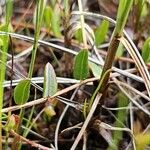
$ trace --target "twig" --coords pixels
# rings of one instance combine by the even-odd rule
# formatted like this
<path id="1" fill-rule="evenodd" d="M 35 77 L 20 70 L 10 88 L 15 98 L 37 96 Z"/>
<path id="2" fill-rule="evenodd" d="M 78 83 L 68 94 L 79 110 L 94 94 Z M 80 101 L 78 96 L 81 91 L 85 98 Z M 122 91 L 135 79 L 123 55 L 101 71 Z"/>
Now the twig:
<path id="1" fill-rule="evenodd" d="M 83 123 L 84 122 L 81 122 L 73 126 L 67 128 L 61 131 L 61 133 L 63 133 L 67 131 L 73 130 L 74 129 L 78 129 L 76 128 L 80 129 Z"/>
<path id="2" fill-rule="evenodd" d="M 87 148 L 87 132 L 85 131 L 83 135 L 83 145 L 82 150 L 86 150 Z"/>
<path id="3" fill-rule="evenodd" d="M 29 144 L 33 147 L 40 148 L 38 149 L 45 150 L 54 150 L 54 149 L 43 146 L 32 141 L 27 139 L 22 136 L 21 136 L 12 130 L 10 130 L 10 133 L 15 137 L 22 141 L 27 143 L 28 144 Z"/>
<path id="4" fill-rule="evenodd" d="M 40 104 L 46 102 L 48 99 L 49 98 L 42 98 L 29 102 L 26 103 L 26 104 L 14 106 L 2 109 L 2 112 L 5 113 L 9 111 L 13 111 L 23 108 L 31 107 L 31 106 Z M 61 95 L 70 91 L 80 86 L 89 82 L 92 82 L 96 80 L 96 78 L 89 78 L 91 79 L 87 79 L 79 83 L 75 84 L 60 91 L 59 91 L 54 95 L 50 98 L 49 99 L 53 98 L 55 98 L 57 96 Z"/>

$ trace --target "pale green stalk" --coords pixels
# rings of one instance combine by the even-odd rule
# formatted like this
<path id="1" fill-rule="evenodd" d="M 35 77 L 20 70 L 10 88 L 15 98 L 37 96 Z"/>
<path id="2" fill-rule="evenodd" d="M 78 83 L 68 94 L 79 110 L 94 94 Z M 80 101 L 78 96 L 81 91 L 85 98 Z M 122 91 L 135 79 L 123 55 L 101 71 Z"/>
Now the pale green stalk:
<path id="1" fill-rule="evenodd" d="M 44 0 L 37 0 L 36 15 L 36 19 L 35 30 L 34 43 L 32 52 L 31 61 L 29 68 L 29 72 L 28 77 L 31 78 L 32 78 L 34 67 L 36 56 L 38 46 L 38 42 L 40 34 L 41 26 L 42 26 L 42 22 L 44 10 L 46 4 L 46 0 L 42 1 Z M 32 118 L 33 113 L 34 109 L 34 105 L 33 107 L 30 115 L 30 117 L 26 125 L 27 128 Z M 22 134 L 25 136 L 27 136 L 26 131 Z M 20 115 L 22 116 L 21 121 L 23 118 L 24 114 L 24 113 Z M 21 149 L 21 145 L 19 145 L 19 149 Z"/>
<path id="2" fill-rule="evenodd" d="M 2 149 L 2 115 L 1 111 L 3 106 L 3 100 L 4 92 L 3 83 L 5 79 L 6 67 L 5 65 L 1 64 L 0 65 L 0 149 Z M 5 24 L 3 24 L 0 28 L 1 28 L 0 30 L 2 30 L 6 32 L 10 31 L 9 30 L 9 24 L 11 20 L 12 12 L 12 4 L 13 4 L 12 0 L 8 0 L 6 4 L 6 11 Z M 8 36 L 2 36 L 0 37 L 3 42 L 2 50 L 3 52 L 7 52 L 8 48 L 9 38 Z M 5 54 L 1 54 L 0 59 L 1 61 L 5 63 L 7 60 L 7 56 Z"/>

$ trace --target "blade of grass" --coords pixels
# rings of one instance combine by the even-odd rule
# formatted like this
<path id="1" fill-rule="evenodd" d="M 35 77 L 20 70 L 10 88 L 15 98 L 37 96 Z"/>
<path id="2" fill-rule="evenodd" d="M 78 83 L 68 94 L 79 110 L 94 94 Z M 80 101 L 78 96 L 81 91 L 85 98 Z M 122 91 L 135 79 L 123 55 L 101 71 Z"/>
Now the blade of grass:
<path id="1" fill-rule="evenodd" d="M 5 77 L 6 70 L 6 66 L 1 63 L 0 66 L 0 149 L 2 149 L 2 112 L 1 112 L 3 105 L 3 99 L 4 91 L 3 84 Z M 9 27 L 11 21 L 9 20 L 11 20 L 12 12 L 12 8 L 13 2 L 12 0 L 8 0 L 6 4 L 6 11 L 5 22 L 4 26 L 3 31 L 8 32 L 10 28 L 9 29 L 10 25 Z M 2 36 L 1 38 L 3 42 L 3 45 L 2 50 L 5 54 L 7 52 L 9 43 L 9 38 L 6 34 L 5 36 Z M 6 63 L 7 59 L 7 56 L 3 54 L 0 56 L 0 60 L 5 63 Z"/>
<path id="2" fill-rule="evenodd" d="M 119 39 L 121 42 L 125 47 L 133 59 L 136 65 L 139 70 L 140 73 L 143 78 L 144 82 L 145 81 L 144 83 L 146 87 L 147 91 L 150 97 L 150 76 L 144 62 L 142 58 L 136 50 L 132 48 L 132 47 L 128 41 L 123 37 L 122 37 Z"/>
<path id="3" fill-rule="evenodd" d="M 46 4 L 46 0 L 44 0 L 44 3 L 43 0 L 37 0 L 36 9 L 36 17 L 35 32 L 34 41 L 32 53 L 30 66 L 29 67 L 29 72 L 28 77 L 31 78 L 32 78 L 34 66 L 35 61 L 36 57 L 37 50 L 38 46 L 38 42 L 40 34 L 40 31 L 42 23 L 43 16 L 44 10 Z M 19 144 L 16 145 L 18 139 L 16 138 L 15 138 L 13 143 L 12 145 L 12 149 L 16 149 L 17 148 L 21 149 L 21 144 L 17 145 Z M 20 124 L 21 124 L 23 119 L 24 113 L 24 109 L 21 109 L 20 112 Z M 20 129 L 19 125 L 16 131 L 18 134 L 19 130 L 19 127 Z M 29 87 L 28 90 L 28 94 L 30 90 L 30 89 Z M 30 123 L 30 120 L 29 121 Z"/>
<path id="4" fill-rule="evenodd" d="M 84 123 L 83 124 L 83 125 L 79 133 L 78 134 L 78 135 L 71 148 L 69 149 L 71 150 L 75 150 L 77 145 L 78 145 L 79 142 L 83 134 L 86 129 L 87 126 L 90 121 L 91 117 L 92 117 L 95 110 L 99 102 L 100 97 L 101 99 L 102 94 L 97 94 L 97 95 L 94 102 L 93 103 L 93 104 L 89 113 L 87 116 L 87 117 Z"/>
<path id="5" fill-rule="evenodd" d="M 80 0 L 78 0 L 79 11 L 80 13 L 81 27 L 83 40 L 84 48 L 87 49 L 87 42 L 85 30 L 84 20 L 84 16 L 82 14 L 83 10 L 82 9 L 82 1 Z"/>

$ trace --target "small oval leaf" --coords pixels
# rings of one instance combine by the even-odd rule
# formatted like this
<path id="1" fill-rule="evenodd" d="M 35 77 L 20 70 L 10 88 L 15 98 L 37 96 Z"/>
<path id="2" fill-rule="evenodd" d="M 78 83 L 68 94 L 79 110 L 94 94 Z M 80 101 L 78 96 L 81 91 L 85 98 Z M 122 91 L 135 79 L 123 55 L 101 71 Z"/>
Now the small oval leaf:
<path id="1" fill-rule="evenodd" d="M 150 62 L 150 38 L 148 38 L 144 43 L 144 45 L 142 49 L 142 57 L 145 63 L 146 63 Z"/>
<path id="2" fill-rule="evenodd" d="M 18 85 L 15 87 L 14 94 L 14 100 L 17 105 L 25 104 L 28 100 L 29 99 L 30 91 L 30 83 L 31 83 L 30 79 L 27 79 L 20 81 Z"/>
<path id="3" fill-rule="evenodd" d="M 87 78 L 89 74 L 88 59 L 88 50 L 84 49 L 82 50 L 81 50 L 75 58 L 74 69 L 74 70 L 73 74 L 75 79 L 82 80 Z"/>
<path id="4" fill-rule="evenodd" d="M 92 62 L 89 62 L 89 65 L 92 72 L 95 77 L 99 78 L 101 76 L 102 68 L 103 67 L 99 66 L 96 64 Z"/>
<path id="5" fill-rule="evenodd" d="M 99 27 L 96 29 L 95 34 L 95 42 L 96 46 L 100 45 L 101 43 L 105 41 L 105 38 L 109 28 L 109 22 L 107 20 L 103 20 Z"/>
<path id="6" fill-rule="evenodd" d="M 56 75 L 52 65 L 49 63 L 47 63 L 45 67 L 44 76 L 44 87 L 43 96 L 46 97 L 54 95 L 57 91 L 58 84 L 57 83 Z"/>

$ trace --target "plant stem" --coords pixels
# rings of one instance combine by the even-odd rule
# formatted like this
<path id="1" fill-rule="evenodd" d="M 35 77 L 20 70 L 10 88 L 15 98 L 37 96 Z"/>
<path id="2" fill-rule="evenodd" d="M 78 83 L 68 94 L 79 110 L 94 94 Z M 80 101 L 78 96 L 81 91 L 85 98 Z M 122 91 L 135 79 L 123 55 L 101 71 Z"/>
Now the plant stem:
<path id="1" fill-rule="evenodd" d="M 5 78 L 6 66 L 2 64 L 0 64 L 0 149 L 2 149 L 2 115 L 1 111 L 3 106 L 3 100 L 4 92 L 3 83 Z M 2 54 L 0 58 L 2 62 L 6 62 L 7 58 L 8 57 L 4 54 Z M 3 52 L 6 52 L 7 51 L 7 47 L 5 46 L 3 48 Z M 2 38 L 5 39 L 7 42 L 8 40 L 8 39 L 6 36 Z M 3 43 L 5 44 L 5 42 Z"/>
<path id="2" fill-rule="evenodd" d="M 43 14 L 44 8 L 43 10 L 44 4 L 45 3 L 41 1 L 43 0 L 38 0 L 37 2 L 36 17 L 36 24 L 35 29 L 36 27 L 35 32 L 34 41 L 35 39 L 32 52 L 31 61 L 29 68 L 29 72 L 28 77 L 31 78 L 32 78 L 34 66 L 35 61 L 36 57 L 37 50 L 38 46 L 38 42 L 40 31 L 41 26 L 42 22 Z"/>
<path id="3" fill-rule="evenodd" d="M 0 65 L 0 150 L 2 149 L 2 115 L 1 111 L 3 106 L 3 100 L 4 92 L 3 83 L 5 79 L 6 67 L 5 65 L 1 64 Z M 6 31 L 4 32 L 8 32 L 9 30 L 9 25 L 12 14 L 12 8 L 13 2 L 10 0 L 8 0 L 6 4 L 6 11 L 5 24 L 1 26 L 3 26 L 1 30 L 0 28 L 0 30 Z M 2 50 L 4 53 L 7 52 L 8 48 L 9 40 L 9 38 L 6 34 L 5 36 L 1 36 L 2 42 L 3 40 L 3 45 Z M 1 61 L 5 63 L 7 60 L 7 56 L 5 54 L 1 54 L 0 59 Z"/>
<path id="4" fill-rule="evenodd" d="M 106 58 L 103 68 L 99 83 L 99 84 L 95 91 L 93 95 L 95 97 L 98 92 L 98 91 L 103 94 L 103 96 L 105 95 L 108 85 L 108 83 L 110 75 L 110 71 L 109 71 L 112 67 L 117 50 L 120 42 L 118 39 L 122 36 L 123 32 L 123 30 L 125 26 L 128 16 L 130 10 L 132 6 L 133 0 L 121 0 L 119 4 L 119 9 L 117 16 L 117 21 L 112 37 Z M 100 102 L 101 106 L 104 102 L 104 100 L 102 97 Z M 123 2 L 125 6 L 122 7 L 122 6 Z M 93 99 L 95 98 L 91 98 L 91 101 L 93 101 Z M 125 9 L 120 9 L 121 7 Z M 89 102 L 92 103 L 94 103 L 93 102 Z M 90 109 L 91 105 L 89 108 Z"/>
<path id="5" fill-rule="evenodd" d="M 30 78 L 31 80 L 33 73 L 34 67 L 36 56 L 38 45 L 38 38 L 39 40 L 40 31 L 42 23 L 43 14 L 46 3 L 46 0 L 42 1 L 44 0 L 37 0 L 36 13 L 36 21 L 35 30 L 34 43 L 32 52 L 31 61 L 29 68 L 28 78 Z M 24 110 L 23 107 L 20 111 L 20 124 L 17 130 L 16 131 L 18 134 L 20 126 L 22 122 L 24 115 Z M 17 149 L 21 149 L 22 144 L 17 144 Z M 13 148 L 14 146 L 17 141 L 17 139 L 15 139 L 13 143 Z M 31 119 L 33 112 L 33 111 L 32 109 L 30 116 Z M 34 107 L 33 108 L 34 110 Z M 28 123 L 27 124 L 28 126 Z"/>
<path id="6" fill-rule="evenodd" d="M 14 59 L 14 53 L 13 46 L 13 42 L 11 38 L 11 36 L 9 36 L 10 42 L 10 46 L 12 53 L 11 68 L 12 69 L 11 72 L 11 81 L 10 86 L 11 88 L 10 89 L 11 93 L 9 101 L 9 107 L 13 106 L 12 105 L 13 91 L 12 83 L 13 77 L 13 73 Z M 5 148 L 3 149 L 7 150 L 8 148 L 9 143 L 8 142 L 9 136 L 9 132 L 7 131 L 6 130 L 5 141 L 6 139 L 5 144 Z M 11 111 L 9 111 L 8 114 L 8 119 L 9 119 L 11 115 Z"/>
<path id="7" fill-rule="evenodd" d="M 104 76 L 103 80 L 99 89 L 100 94 L 101 93 L 104 93 L 105 89 L 106 90 L 108 82 L 110 76 L 110 72 L 107 73 L 105 77 L 104 74 L 113 67 L 112 66 L 112 65 L 114 61 L 115 55 L 119 45 L 120 41 L 118 40 L 119 36 L 120 35 L 114 35 L 112 39 L 110 45 L 108 49 L 108 51 L 104 65 L 102 72 L 100 81 L 101 81 L 103 76 Z"/>
<path id="8" fill-rule="evenodd" d="M 88 46 L 87 45 L 87 40 L 86 36 L 85 25 L 84 16 L 82 14 L 83 10 L 82 5 L 82 0 L 78 0 L 79 11 L 81 14 L 80 13 L 81 26 L 83 41 L 84 47 L 86 50 Z"/>

